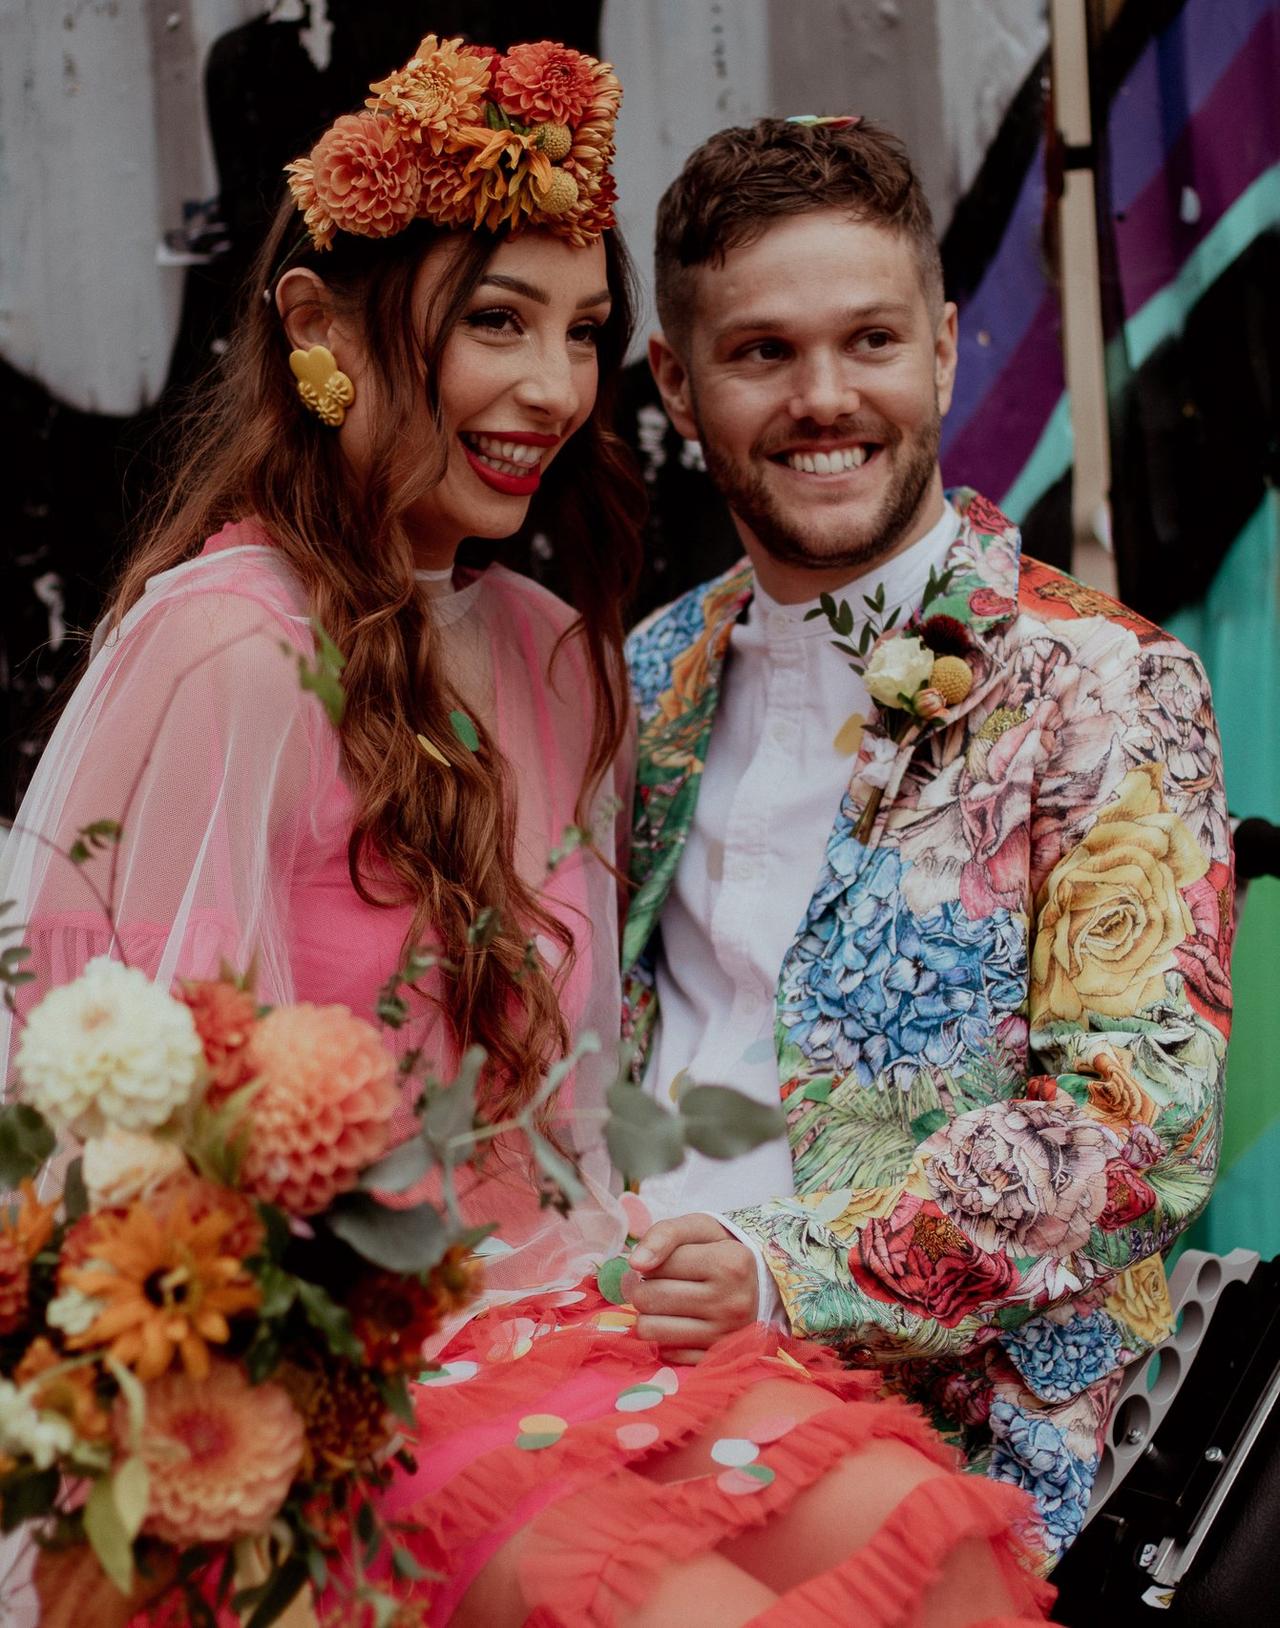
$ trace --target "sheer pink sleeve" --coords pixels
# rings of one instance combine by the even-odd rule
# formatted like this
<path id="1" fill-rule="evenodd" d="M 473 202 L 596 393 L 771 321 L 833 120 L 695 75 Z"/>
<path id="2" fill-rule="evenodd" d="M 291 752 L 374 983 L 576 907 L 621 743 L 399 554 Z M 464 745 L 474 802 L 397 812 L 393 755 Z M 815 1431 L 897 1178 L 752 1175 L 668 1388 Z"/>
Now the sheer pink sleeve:
<path id="1" fill-rule="evenodd" d="M 327 762 L 336 773 L 336 746 L 318 702 L 300 689 L 296 656 L 311 653 L 311 632 L 267 569 L 246 574 L 244 560 L 226 561 L 215 556 L 166 575 L 177 580 L 147 595 L 95 657 L 58 725 L 4 849 L 0 896 L 16 898 L 31 949 L 29 997 L 77 975 L 92 955 L 112 952 L 167 984 L 177 977 L 214 975 L 223 960 L 242 970 L 256 957 L 258 993 L 265 1002 L 287 1001 L 293 993 L 287 934 L 290 876 L 322 789 L 317 780 Z M 64 857 L 85 827 L 106 819 L 123 825 L 118 845 L 108 840 L 78 867 Z M 114 939 L 101 901 L 113 897 Z"/>

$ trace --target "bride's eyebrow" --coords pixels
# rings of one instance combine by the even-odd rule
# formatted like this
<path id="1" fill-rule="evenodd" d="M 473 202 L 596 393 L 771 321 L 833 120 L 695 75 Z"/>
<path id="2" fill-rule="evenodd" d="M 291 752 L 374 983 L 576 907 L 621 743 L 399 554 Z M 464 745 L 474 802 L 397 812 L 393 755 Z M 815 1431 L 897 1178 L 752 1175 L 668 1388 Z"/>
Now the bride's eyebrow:
<path id="1" fill-rule="evenodd" d="M 491 272 L 482 277 L 480 286 L 495 286 L 521 295 L 543 305 L 550 305 L 550 295 L 544 290 L 517 277 Z M 576 308 L 583 309 L 607 303 L 612 297 L 609 289 L 605 288 L 578 301 Z"/>

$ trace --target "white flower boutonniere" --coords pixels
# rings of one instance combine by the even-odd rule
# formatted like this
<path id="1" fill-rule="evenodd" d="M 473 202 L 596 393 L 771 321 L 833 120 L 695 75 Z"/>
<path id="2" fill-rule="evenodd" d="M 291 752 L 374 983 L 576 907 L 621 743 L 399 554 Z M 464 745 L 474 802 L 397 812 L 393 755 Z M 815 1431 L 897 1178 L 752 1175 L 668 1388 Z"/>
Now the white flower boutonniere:
<path id="1" fill-rule="evenodd" d="M 972 648 L 968 630 L 960 620 L 945 614 L 927 615 L 930 604 L 947 594 L 954 571 L 937 574 L 931 569 L 919 608 L 899 629 L 900 606 L 881 622 L 885 607 L 884 584 L 862 599 L 868 610 L 857 645 L 850 644 L 855 616 L 848 603 L 824 592 L 805 620 L 825 615 L 835 634 L 834 646 L 849 658 L 849 667 L 863 677 L 870 695 L 882 712 L 884 733 L 899 746 L 967 697 L 973 686 L 973 670 L 967 657 Z M 887 778 L 878 760 L 874 772 L 862 774 L 871 789 L 854 834 L 865 843 L 873 826 Z"/>

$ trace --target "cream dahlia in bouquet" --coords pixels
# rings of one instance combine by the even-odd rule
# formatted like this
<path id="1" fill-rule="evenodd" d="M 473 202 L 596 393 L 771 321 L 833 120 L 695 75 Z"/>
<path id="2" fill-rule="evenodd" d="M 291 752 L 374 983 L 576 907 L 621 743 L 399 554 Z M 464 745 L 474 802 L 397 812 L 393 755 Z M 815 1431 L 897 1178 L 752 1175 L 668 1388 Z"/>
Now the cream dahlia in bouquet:
<path id="1" fill-rule="evenodd" d="M 377 1028 L 342 1007 L 303 1004 L 262 1011 L 247 986 L 230 975 L 165 991 L 137 969 L 100 957 L 73 982 L 48 992 L 26 1014 L 15 1056 L 16 1076 L 0 1124 L 0 1330 L 0 1506 L 6 1531 L 31 1522 L 47 1550 L 45 1570 L 91 1556 L 122 1595 L 138 1590 L 166 1620 L 212 1622 L 220 1609 L 260 1626 L 275 1620 L 306 1585 L 347 1593 L 371 1621 L 394 1602 L 368 1579 L 370 1566 L 412 1576 L 416 1564 L 375 1510 L 396 1453 L 397 1417 L 412 1422 L 407 1381 L 423 1370 L 422 1342 L 477 1290 L 471 1236 L 428 1204 L 391 1206 L 378 1196 L 416 1184 L 434 1158 L 425 1140 L 391 1150 L 391 1124 L 404 1081 Z M 23 976 L 9 951 L 7 998 Z"/>

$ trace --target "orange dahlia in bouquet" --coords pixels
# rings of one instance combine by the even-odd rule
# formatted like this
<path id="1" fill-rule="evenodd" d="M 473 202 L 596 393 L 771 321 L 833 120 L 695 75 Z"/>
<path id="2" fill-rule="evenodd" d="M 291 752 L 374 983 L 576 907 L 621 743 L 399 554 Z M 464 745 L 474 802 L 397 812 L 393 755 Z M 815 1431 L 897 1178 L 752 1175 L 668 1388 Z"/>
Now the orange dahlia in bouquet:
<path id="1" fill-rule="evenodd" d="M 122 1595 L 137 1583 L 139 1559 L 176 1594 L 176 1620 L 205 1619 L 211 1606 L 270 1622 L 321 1569 L 355 1611 L 386 1611 L 362 1567 L 343 1583 L 330 1529 L 315 1526 L 316 1505 L 362 1510 L 362 1550 L 399 1554 L 399 1537 L 376 1516 L 375 1496 L 392 1474 L 395 1420 L 413 1418 L 407 1382 L 422 1368 L 422 1342 L 477 1292 L 472 1233 L 428 1204 L 388 1204 L 385 1196 L 419 1184 L 442 1153 L 456 1163 L 471 1121 L 453 1120 L 449 1149 L 423 1135 L 392 1151 L 391 1120 L 408 1086 L 378 1028 L 337 1005 L 260 1008 L 243 979 L 185 982 L 171 994 L 119 962 L 100 961 L 32 1007 L 17 1054 L 15 1089 L 0 1110 L 0 1186 L 12 1194 L 0 1211 L 0 1512 L 6 1527 L 32 1521 L 71 1551 L 85 1545 Z M 84 1588 L 84 1566 L 40 1563 L 41 1586 Z M 246 1538 L 256 1546 L 257 1572 L 239 1576 L 232 1552 Z M 439 1085 L 419 1081 L 423 1107 Z"/>

